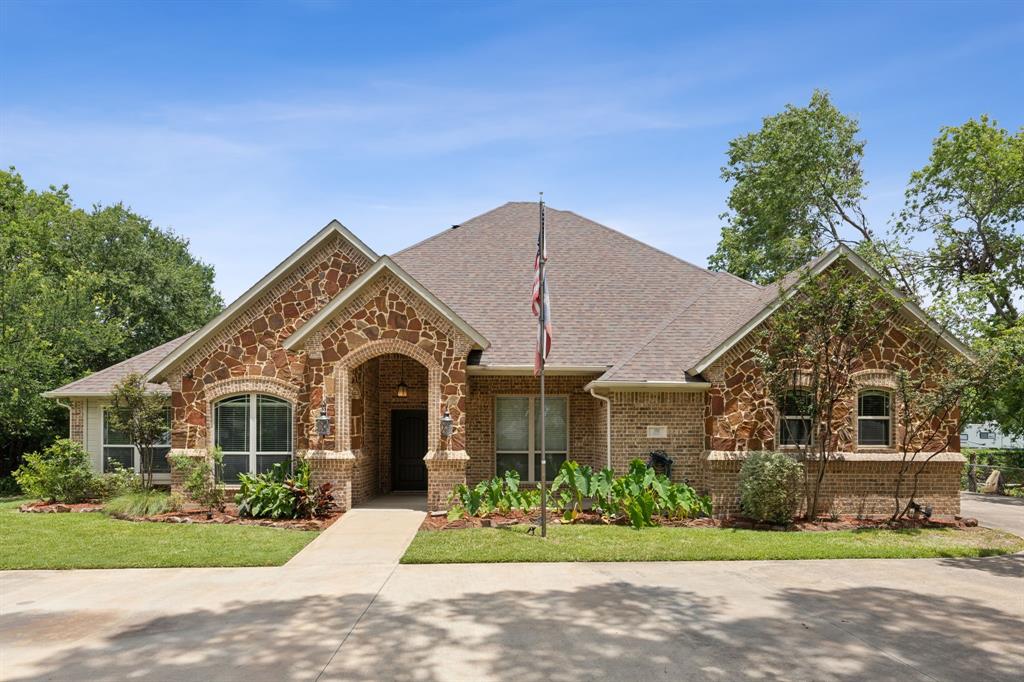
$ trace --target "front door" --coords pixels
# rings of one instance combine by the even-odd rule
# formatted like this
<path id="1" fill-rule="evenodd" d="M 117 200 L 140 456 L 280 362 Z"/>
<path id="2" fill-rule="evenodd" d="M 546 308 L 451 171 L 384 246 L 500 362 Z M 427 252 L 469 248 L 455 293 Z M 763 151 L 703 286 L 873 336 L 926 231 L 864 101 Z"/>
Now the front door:
<path id="1" fill-rule="evenodd" d="M 426 467 L 423 459 L 427 451 L 427 410 L 392 410 L 391 418 L 392 488 L 397 491 L 425 491 L 427 487 L 427 478 Z"/>

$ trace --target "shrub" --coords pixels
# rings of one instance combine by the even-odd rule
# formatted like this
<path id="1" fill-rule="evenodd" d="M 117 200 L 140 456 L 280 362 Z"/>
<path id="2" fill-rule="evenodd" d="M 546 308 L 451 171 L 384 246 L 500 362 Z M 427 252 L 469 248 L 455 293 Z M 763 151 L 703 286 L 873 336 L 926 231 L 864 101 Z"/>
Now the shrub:
<path id="1" fill-rule="evenodd" d="M 225 493 L 223 484 L 216 479 L 215 472 L 220 468 L 223 459 L 220 447 L 214 447 L 209 457 L 193 457 L 186 455 L 176 455 L 172 457 L 172 466 L 183 474 L 183 488 L 187 496 L 210 511 L 223 509 Z"/>
<path id="2" fill-rule="evenodd" d="M 449 519 L 457 519 L 466 516 L 485 516 L 494 512 L 506 513 L 512 510 L 526 511 L 539 505 L 539 489 L 525 489 L 520 487 L 520 478 L 516 471 L 507 471 L 504 476 L 482 481 L 472 488 L 464 484 L 456 485 L 447 501 L 452 505 L 448 515 Z"/>
<path id="3" fill-rule="evenodd" d="M 151 489 L 147 489 L 120 495 L 109 500 L 104 505 L 104 512 L 115 515 L 134 516 L 150 516 L 180 509 L 182 500 L 179 496 Z"/>
<path id="4" fill-rule="evenodd" d="M 0 498 L 5 497 L 14 497 L 22 494 L 22 490 L 13 476 L 4 476 L 0 478 Z"/>
<path id="5" fill-rule="evenodd" d="M 295 516 L 301 518 L 320 518 L 328 516 L 335 507 L 332 485 L 329 481 L 314 487 L 311 482 L 311 471 L 308 463 L 304 460 L 299 460 L 295 468 L 295 473 L 291 479 L 286 479 L 285 484 L 291 491 L 295 499 Z"/>
<path id="6" fill-rule="evenodd" d="M 95 489 L 96 496 L 104 499 L 108 499 L 140 492 L 143 488 L 141 477 L 132 470 L 123 468 L 119 463 L 114 462 L 112 471 L 97 478 Z"/>
<path id="7" fill-rule="evenodd" d="M 256 475 L 240 474 L 240 489 L 235 498 L 240 515 L 275 519 L 320 517 L 327 516 L 335 506 L 331 483 L 325 483 L 315 487 L 311 483 L 311 472 L 307 462 L 300 460 L 296 464 L 295 473 L 290 476 L 288 464 L 277 464 L 265 473 Z"/>
<path id="8" fill-rule="evenodd" d="M 800 463 L 783 453 L 777 452 L 754 452 L 749 455 L 742 465 L 739 476 L 739 490 L 742 510 L 749 517 L 758 521 L 779 524 L 788 524 L 795 514 L 799 503 L 803 469 Z"/>
<path id="9" fill-rule="evenodd" d="M 96 477 L 90 468 L 88 456 L 81 444 L 67 439 L 61 439 L 56 441 L 42 452 L 25 455 L 23 464 L 13 473 L 17 483 L 26 494 L 50 502 L 76 503 L 93 497 L 96 487 Z"/>

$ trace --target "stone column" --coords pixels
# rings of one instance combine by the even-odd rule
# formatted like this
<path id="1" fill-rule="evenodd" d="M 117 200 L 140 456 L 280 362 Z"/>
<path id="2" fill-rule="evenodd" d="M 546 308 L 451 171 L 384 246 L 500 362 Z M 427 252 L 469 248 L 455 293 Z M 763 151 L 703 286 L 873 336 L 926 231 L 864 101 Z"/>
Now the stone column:
<path id="1" fill-rule="evenodd" d="M 352 451 L 341 452 L 328 450 L 306 451 L 304 457 L 310 466 L 312 485 L 319 485 L 327 482 L 331 483 L 335 502 L 341 511 L 346 511 L 352 508 L 353 500 L 353 482 L 354 466 L 356 458 Z"/>
<path id="2" fill-rule="evenodd" d="M 448 508 L 448 498 L 455 486 L 466 483 L 466 472 L 469 461 L 469 455 L 463 450 L 429 451 L 424 458 L 428 477 L 427 504 L 429 511 L 440 511 Z"/>

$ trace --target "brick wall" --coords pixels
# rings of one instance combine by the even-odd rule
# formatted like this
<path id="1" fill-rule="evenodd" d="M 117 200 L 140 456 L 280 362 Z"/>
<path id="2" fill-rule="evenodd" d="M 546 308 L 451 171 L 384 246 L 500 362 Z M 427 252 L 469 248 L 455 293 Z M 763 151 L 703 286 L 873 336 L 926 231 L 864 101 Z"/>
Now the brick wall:
<path id="1" fill-rule="evenodd" d="M 647 461 L 650 451 L 663 449 L 673 461 L 672 478 L 677 481 L 688 481 L 698 488 L 702 483 L 702 465 L 701 458 L 704 442 L 704 394 L 700 392 L 618 392 L 609 394 L 612 402 L 612 468 L 618 473 L 624 473 L 632 459 L 639 458 Z M 665 426 L 668 435 L 664 438 L 648 438 L 648 426 Z M 604 432 L 603 408 L 599 416 L 602 421 L 599 431 Z"/>
<path id="2" fill-rule="evenodd" d="M 466 435 L 466 451 L 470 458 L 466 474 L 467 481 L 471 484 L 493 477 L 495 473 L 495 427 L 494 420 L 495 398 L 500 395 L 539 396 L 539 380 L 532 376 L 508 376 L 470 375 L 467 400 Z M 601 403 L 582 389 L 593 376 L 547 376 L 545 380 L 546 394 L 551 396 L 562 395 L 569 397 L 569 457 L 594 467 L 603 467 L 605 458 L 604 441 L 597 438 L 597 420 Z"/>

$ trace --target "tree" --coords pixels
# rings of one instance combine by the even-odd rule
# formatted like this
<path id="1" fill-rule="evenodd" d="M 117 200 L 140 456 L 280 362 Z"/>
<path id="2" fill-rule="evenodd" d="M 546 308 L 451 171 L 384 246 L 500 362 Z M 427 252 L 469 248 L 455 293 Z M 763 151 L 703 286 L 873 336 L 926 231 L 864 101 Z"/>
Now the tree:
<path id="1" fill-rule="evenodd" d="M 223 303 L 213 287 L 213 269 L 190 255 L 187 240 L 159 228 L 120 204 L 87 211 L 74 207 L 66 186 L 39 192 L 29 190 L 14 169 L 0 173 L 0 458 L 0 475 L 15 468 L 22 453 L 42 448 L 67 429 L 67 411 L 39 394 L 200 327 L 220 310 Z"/>
<path id="2" fill-rule="evenodd" d="M 754 354 L 767 395 L 777 407 L 783 405 L 798 390 L 800 414 L 808 424 L 807 437 L 796 438 L 797 452 L 805 464 L 806 515 L 810 520 L 817 517 L 822 484 L 829 464 L 843 440 L 848 440 L 849 421 L 845 418 L 856 397 L 857 385 L 852 374 L 860 367 L 867 352 L 880 342 L 880 330 L 891 323 L 899 306 L 898 300 L 884 288 L 840 257 L 826 272 L 815 277 L 805 271 L 793 286 L 780 292 L 783 301 L 755 338 Z"/>
<path id="3" fill-rule="evenodd" d="M 734 183 L 728 198 L 728 211 L 721 216 L 726 222 L 716 251 L 709 259 L 710 266 L 762 284 L 772 282 L 851 235 L 856 240 L 870 240 L 872 236 L 862 209 L 866 184 L 860 167 L 866 142 L 858 138 L 859 123 L 836 108 L 827 92 L 815 90 L 807 107 L 788 106 L 779 114 L 765 118 L 759 131 L 736 138 L 729 143 L 728 162 L 722 169 L 722 178 Z"/>
<path id="4" fill-rule="evenodd" d="M 1013 135 L 985 116 L 956 127 L 945 127 L 935 140 L 928 164 L 911 176 L 903 208 L 898 217 L 894 232 L 906 242 L 924 233 L 934 241 L 919 257 L 909 259 L 913 275 L 931 298 L 931 310 L 941 322 L 986 352 L 999 356 L 1003 369 L 986 400 L 979 401 L 978 419 L 995 419 L 1007 433 L 1024 433 L 1024 322 L 1021 318 L 1024 291 L 1024 127 Z"/>
<path id="5" fill-rule="evenodd" d="M 109 422 L 114 429 L 121 432 L 136 448 L 140 454 L 143 488 L 152 488 L 153 462 L 154 447 L 165 440 L 168 432 L 167 413 L 167 396 L 149 389 L 142 375 L 132 372 L 115 385 L 110 397 L 111 407 L 108 413 Z"/>

